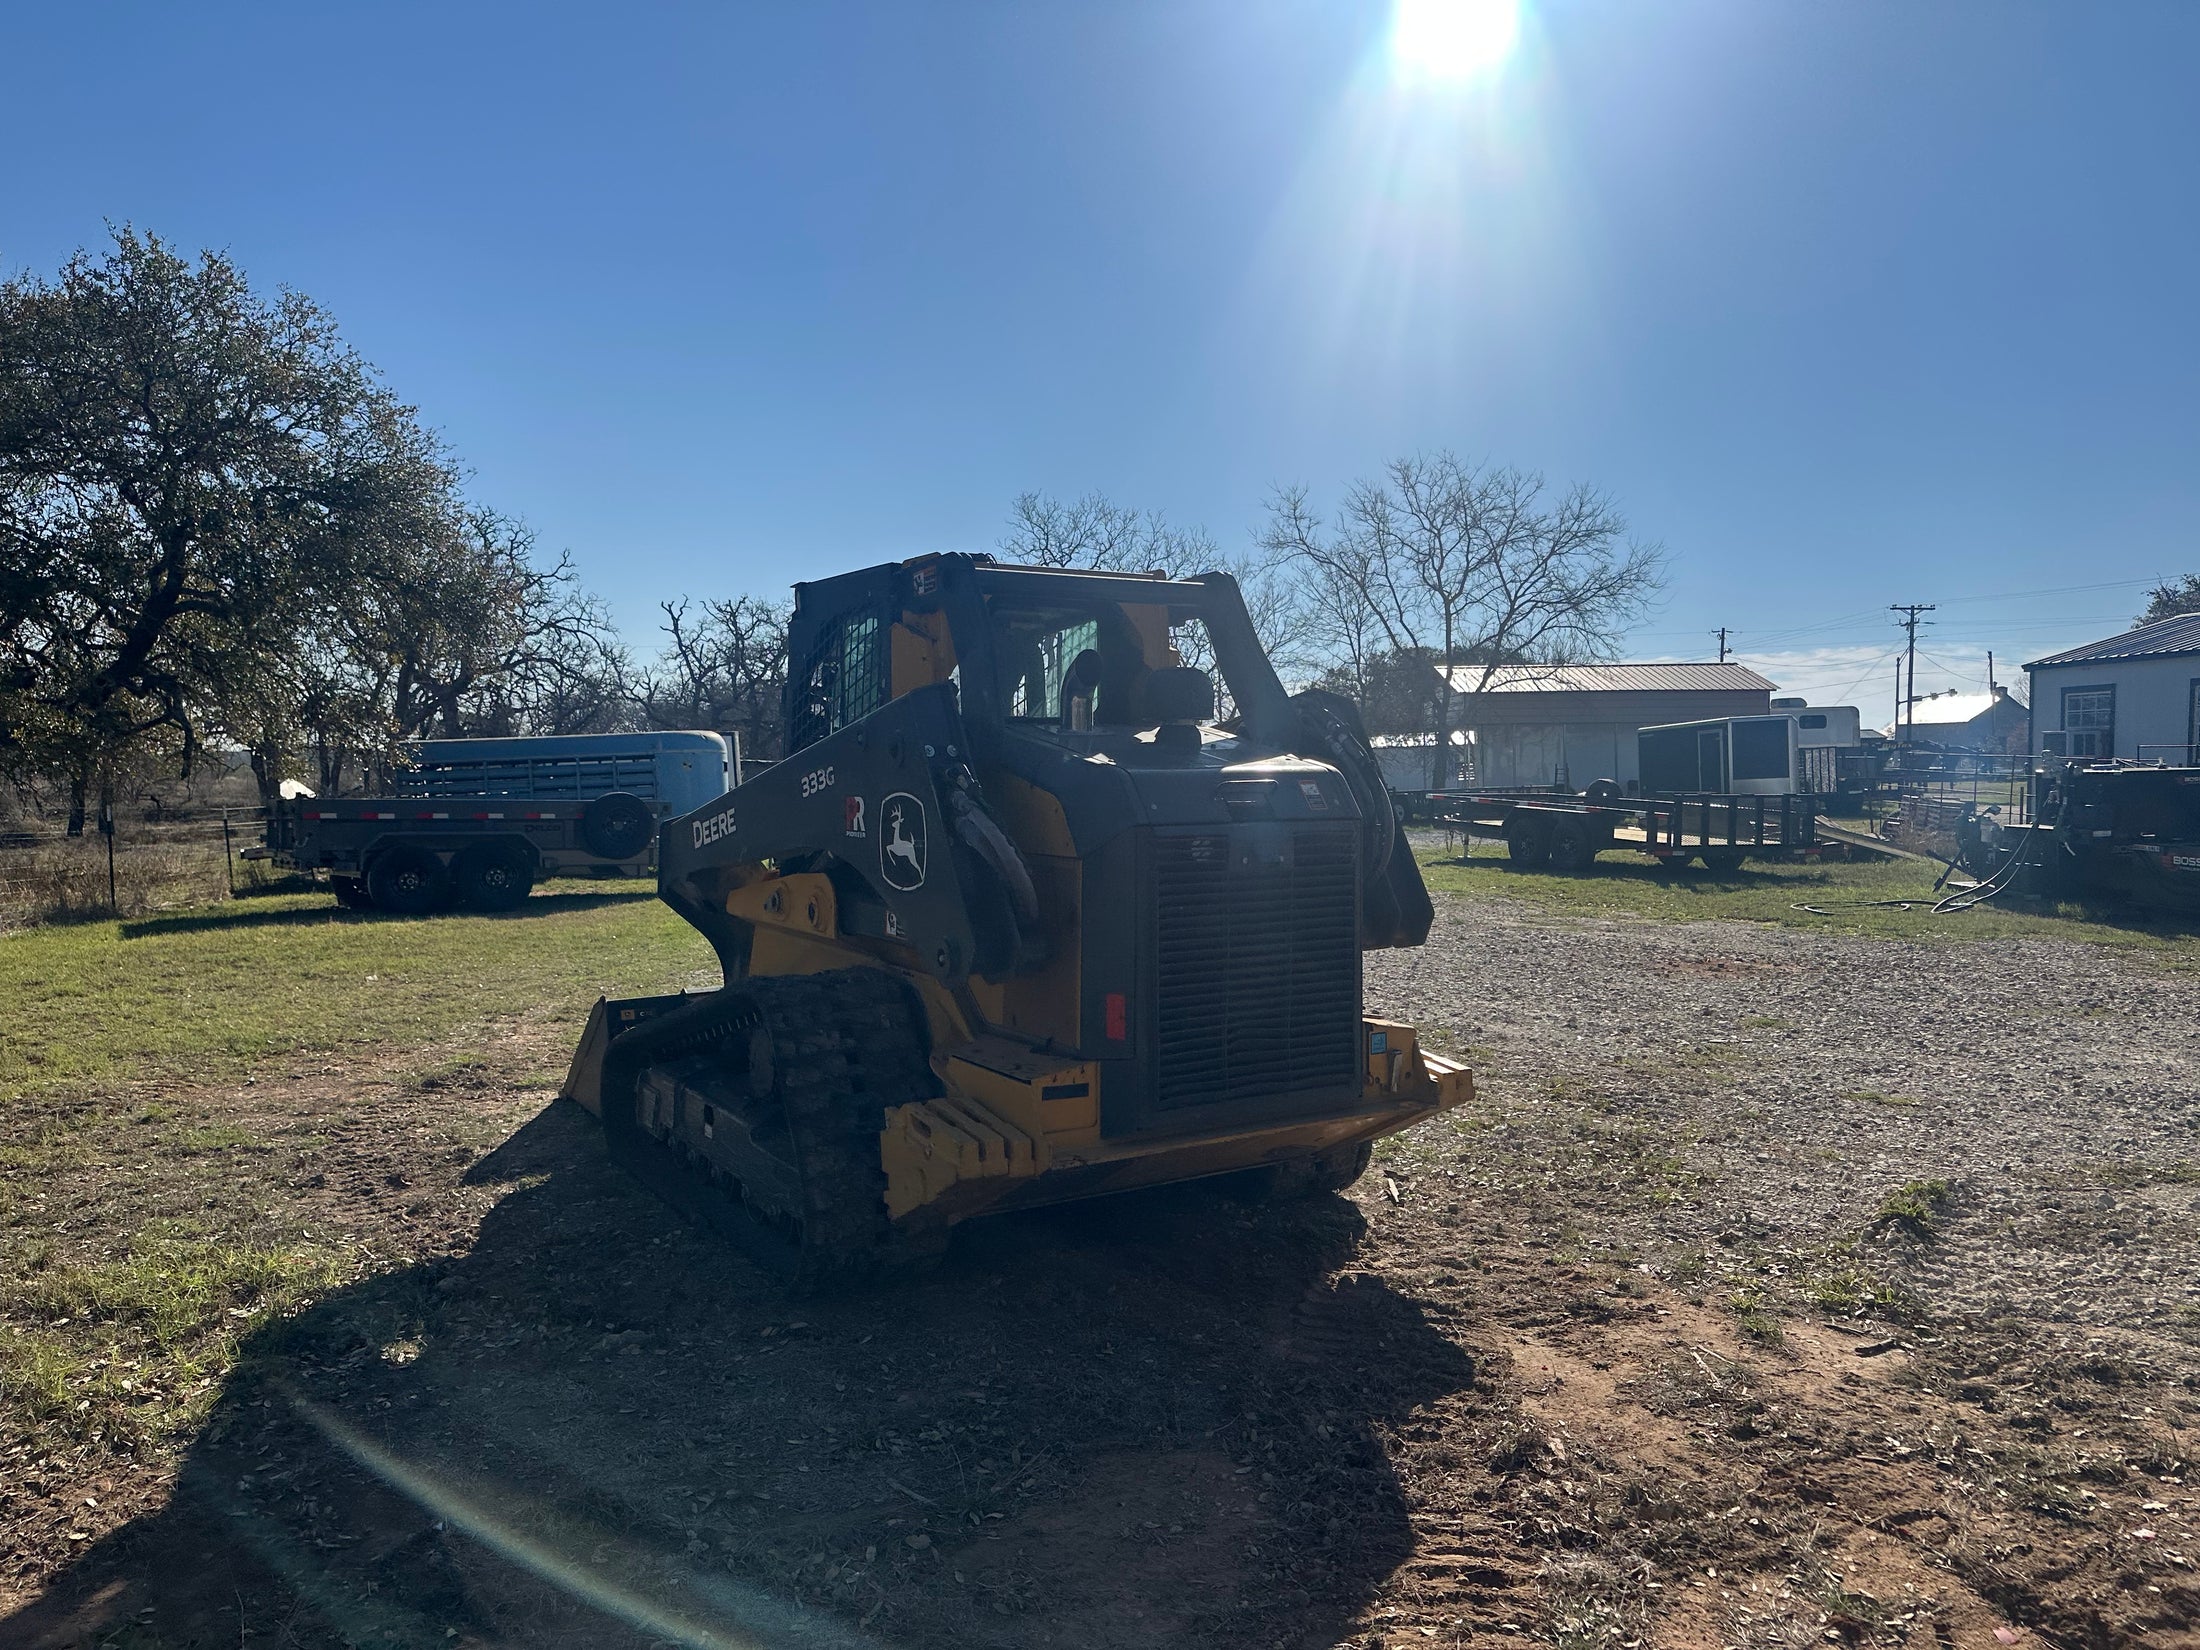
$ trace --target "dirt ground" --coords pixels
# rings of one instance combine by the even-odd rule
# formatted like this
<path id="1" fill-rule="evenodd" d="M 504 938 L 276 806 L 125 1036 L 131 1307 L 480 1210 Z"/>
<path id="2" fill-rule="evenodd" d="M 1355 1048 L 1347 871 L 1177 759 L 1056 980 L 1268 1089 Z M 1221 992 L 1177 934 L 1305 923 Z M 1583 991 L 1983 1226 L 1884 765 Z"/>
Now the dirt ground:
<path id="1" fill-rule="evenodd" d="M 1350 1197 L 1262 1210 L 1201 1186 L 971 1225 L 937 1274 L 892 1292 L 791 1303 L 604 1163 L 590 1119 L 549 1099 L 550 1031 L 521 1024 L 455 1066 L 268 1070 L 251 1083 L 175 1097 L 257 1142 L 240 1165 L 292 1213 L 380 1258 L 349 1285 L 256 1334 L 205 1423 L 177 1454 L 18 1447 L 0 1461 L 0 1643 L 20 1647 L 246 1645 L 1414 1646 L 2110 1645 L 2200 1643 L 2192 1464 L 2200 1439 L 2200 979 L 2189 951 L 2019 941 L 1929 946 L 1732 925 L 1597 921 L 1448 897 L 1427 950 L 1370 959 L 1370 1006 L 1419 1021 L 1470 1054 L 1483 1090 L 1475 1108 L 1395 1144 Z M 42 1187 L 56 1226 L 96 1222 L 129 1178 L 126 1140 Z"/>

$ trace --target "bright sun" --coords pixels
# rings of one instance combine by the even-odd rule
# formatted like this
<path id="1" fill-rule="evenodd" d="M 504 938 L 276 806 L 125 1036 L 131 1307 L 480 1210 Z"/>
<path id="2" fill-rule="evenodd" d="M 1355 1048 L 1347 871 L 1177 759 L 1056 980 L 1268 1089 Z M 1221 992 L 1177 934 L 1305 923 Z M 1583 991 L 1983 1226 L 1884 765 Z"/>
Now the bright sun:
<path id="1" fill-rule="evenodd" d="M 1519 21 L 1517 0 L 1395 0 L 1390 42 L 1394 66 L 1402 74 L 1448 81 L 1463 81 L 1502 65 L 1516 43 Z"/>

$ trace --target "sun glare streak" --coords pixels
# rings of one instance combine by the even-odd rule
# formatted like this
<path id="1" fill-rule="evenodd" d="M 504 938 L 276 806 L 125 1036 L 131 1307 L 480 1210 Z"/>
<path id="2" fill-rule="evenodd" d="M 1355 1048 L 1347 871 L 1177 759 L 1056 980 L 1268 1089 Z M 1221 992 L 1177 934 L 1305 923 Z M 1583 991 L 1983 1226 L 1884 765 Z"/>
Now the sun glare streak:
<path id="1" fill-rule="evenodd" d="M 1390 37 L 1390 51 L 1394 71 L 1402 77 L 1461 83 L 1499 69 L 1511 55 L 1519 34 L 1518 0 L 1395 0 Z"/>
<path id="2" fill-rule="evenodd" d="M 304 1396 L 290 1391 L 287 1398 L 325 1437 L 382 1481 L 452 1527 L 601 1612 L 662 1640 L 693 1650 L 766 1650 L 769 1646 L 796 1643 L 825 1650 L 871 1650 L 874 1641 L 839 1624 L 722 1577 L 686 1576 L 689 1588 L 745 1620 L 737 1627 L 720 1627 L 696 1621 L 628 1591 L 586 1569 L 572 1557 L 519 1530 L 482 1505 L 406 1463 Z"/>

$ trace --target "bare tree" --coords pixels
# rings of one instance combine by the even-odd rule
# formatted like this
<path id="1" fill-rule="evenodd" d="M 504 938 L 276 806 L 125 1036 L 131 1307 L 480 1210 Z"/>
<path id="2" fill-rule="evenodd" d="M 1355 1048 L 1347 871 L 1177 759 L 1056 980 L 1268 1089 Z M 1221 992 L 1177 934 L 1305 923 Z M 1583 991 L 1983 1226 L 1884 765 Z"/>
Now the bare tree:
<path id="1" fill-rule="evenodd" d="M 1008 560 L 1032 565 L 1129 573 L 1157 572 L 1173 579 L 1215 571 L 1229 573 L 1239 584 L 1257 635 L 1280 669 L 1289 670 L 1297 661 L 1305 617 L 1303 601 L 1273 557 L 1229 556 L 1204 528 L 1176 528 L 1160 512 L 1140 512 L 1114 503 L 1096 492 L 1070 502 L 1028 491 L 1012 502 L 1009 530 L 997 546 Z M 1184 663 L 1211 669 L 1212 650 L 1199 626 L 1183 626 L 1175 636 Z"/>
<path id="2" fill-rule="evenodd" d="M 1158 572 L 1177 579 L 1223 566 L 1225 558 L 1218 544 L 1201 528 L 1174 528 L 1159 512 L 1141 512 L 1117 505 L 1096 492 L 1068 502 L 1029 491 L 1013 501 L 1009 529 L 998 546 L 1010 560 L 1031 565 L 1128 573 Z"/>
<path id="3" fill-rule="evenodd" d="M 650 726 L 669 728 L 704 728 L 740 733 L 744 756 L 776 757 L 782 748 L 781 699 L 785 677 L 788 606 L 747 596 L 692 603 L 686 599 L 661 603 L 666 641 L 663 653 L 644 675 L 638 692 L 643 716 Z"/>
<path id="4" fill-rule="evenodd" d="M 1272 499 L 1263 543 L 1272 554 L 1304 567 L 1325 610 L 1353 622 L 1354 605 L 1371 617 L 1391 653 L 1423 652 L 1443 665 L 1443 686 L 1431 696 L 1431 785 L 1445 783 L 1454 697 L 1471 701 L 1503 668 L 1609 658 L 1626 626 L 1646 609 L 1662 585 L 1663 551 L 1628 541 L 1626 523 L 1606 495 L 1580 484 L 1548 500 L 1543 478 L 1514 468 L 1464 465 L 1447 453 L 1394 460 L 1382 479 L 1359 481 L 1348 491 L 1332 525 L 1312 511 L 1304 487 L 1284 488 Z M 1327 629 L 1335 646 L 1337 619 Z"/>

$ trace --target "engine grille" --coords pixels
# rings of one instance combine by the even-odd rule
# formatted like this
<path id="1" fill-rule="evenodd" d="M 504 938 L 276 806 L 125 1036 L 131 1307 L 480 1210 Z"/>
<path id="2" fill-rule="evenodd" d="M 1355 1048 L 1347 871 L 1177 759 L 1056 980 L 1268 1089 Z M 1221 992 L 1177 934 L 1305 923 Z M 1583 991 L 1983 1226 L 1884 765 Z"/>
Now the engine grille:
<path id="1" fill-rule="evenodd" d="M 1156 1107 L 1160 1112 L 1268 1097 L 1337 1095 L 1358 1089 L 1361 988 L 1357 901 L 1357 831 L 1348 824 L 1157 836 Z"/>

